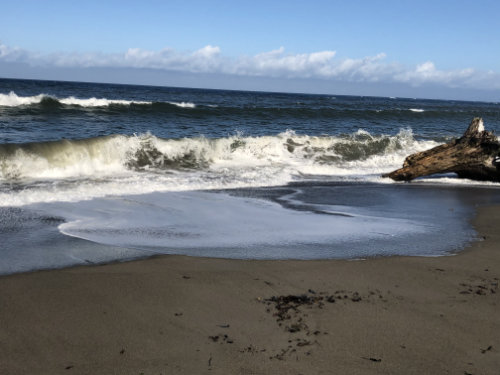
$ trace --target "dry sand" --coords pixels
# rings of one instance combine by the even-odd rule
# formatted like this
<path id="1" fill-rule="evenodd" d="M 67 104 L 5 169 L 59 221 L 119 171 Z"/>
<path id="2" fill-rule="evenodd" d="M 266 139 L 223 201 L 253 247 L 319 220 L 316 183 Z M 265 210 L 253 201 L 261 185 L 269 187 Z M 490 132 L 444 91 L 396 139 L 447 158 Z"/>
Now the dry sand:
<path id="1" fill-rule="evenodd" d="M 126 263 L 38 272 L 0 277 L 0 374 L 362 374 L 500 374 L 500 291 L 498 285 L 500 274 L 500 207 L 484 207 L 473 223 L 485 240 L 474 244 L 471 248 L 455 256 L 434 258 L 412 257 L 379 258 L 362 261 L 243 261 L 167 256 Z"/>

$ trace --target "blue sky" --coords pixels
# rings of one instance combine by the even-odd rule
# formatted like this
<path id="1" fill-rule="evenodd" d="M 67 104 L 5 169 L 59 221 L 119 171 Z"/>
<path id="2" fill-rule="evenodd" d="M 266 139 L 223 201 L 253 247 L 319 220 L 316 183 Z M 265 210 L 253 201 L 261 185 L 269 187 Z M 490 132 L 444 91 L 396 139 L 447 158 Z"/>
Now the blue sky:
<path id="1" fill-rule="evenodd" d="M 493 100 L 500 100 L 500 2 L 487 0 L 465 1 L 352 0 L 348 1 L 147 1 L 92 1 L 74 3 L 63 1 L 2 1 L 0 17 L 0 77 L 83 80 L 222 88 L 318 92 L 341 94 L 415 96 Z"/>

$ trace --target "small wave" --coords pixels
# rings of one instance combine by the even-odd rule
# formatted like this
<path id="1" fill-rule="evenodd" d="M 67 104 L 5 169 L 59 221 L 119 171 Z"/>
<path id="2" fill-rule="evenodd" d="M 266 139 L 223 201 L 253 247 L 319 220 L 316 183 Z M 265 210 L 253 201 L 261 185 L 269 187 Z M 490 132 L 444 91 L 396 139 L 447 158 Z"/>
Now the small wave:
<path id="1" fill-rule="evenodd" d="M 149 104 L 153 102 L 140 101 L 118 100 L 91 97 L 93 98 L 81 99 L 72 96 L 65 98 L 59 98 L 44 94 L 40 94 L 35 96 L 19 96 L 14 92 L 11 91 L 9 94 L 0 94 L 0 106 L 13 107 L 44 103 L 58 103 L 64 105 L 71 105 L 85 107 L 103 107 L 113 105 Z"/>
<path id="2" fill-rule="evenodd" d="M 35 96 L 21 97 L 17 95 L 12 91 L 8 94 L 0 94 L 0 106 L 11 107 L 34 104 L 40 103 L 46 95 L 40 94 Z"/>
<path id="3" fill-rule="evenodd" d="M 425 110 L 423 109 L 413 108 L 408 109 L 413 112 L 422 113 L 420 112 L 425 112 Z"/>
<path id="4" fill-rule="evenodd" d="M 39 104 L 47 106 L 61 105 L 72 106 L 76 106 L 88 108 L 97 107 L 121 106 L 142 105 L 151 105 L 155 104 L 164 105 L 170 105 L 181 108 L 195 108 L 196 104 L 189 102 L 172 102 L 174 101 L 160 102 L 142 101 L 115 99 L 99 98 L 94 97 L 88 98 L 77 98 L 73 96 L 63 98 L 59 98 L 45 94 L 41 94 L 33 96 L 20 96 L 11 91 L 9 94 L 0 94 L 0 106 L 9 107 L 15 107 Z"/>
<path id="5" fill-rule="evenodd" d="M 166 102 L 169 104 L 182 108 L 194 108 L 197 106 L 193 103 L 189 102 Z"/>
<path id="6" fill-rule="evenodd" d="M 96 98 L 94 97 L 86 99 L 80 99 L 73 97 L 67 97 L 69 98 L 55 99 L 62 104 L 67 105 L 74 105 L 84 107 L 104 107 L 112 105 L 129 105 L 133 104 L 146 105 L 152 104 L 152 102 L 140 101 L 117 100 L 113 100 L 102 98 Z"/>

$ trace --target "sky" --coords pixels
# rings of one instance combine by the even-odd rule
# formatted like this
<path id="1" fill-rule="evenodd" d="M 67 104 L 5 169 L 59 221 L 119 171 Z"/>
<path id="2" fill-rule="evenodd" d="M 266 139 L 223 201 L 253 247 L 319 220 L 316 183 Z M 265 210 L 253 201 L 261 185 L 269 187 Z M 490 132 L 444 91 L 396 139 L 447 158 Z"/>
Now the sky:
<path id="1" fill-rule="evenodd" d="M 84 2 L 50 1 L 0 0 L 0 77 L 164 85 L 171 86 L 338 94 L 417 97 L 498 101 L 500 97 L 500 2 L 487 0 L 430 0 L 410 1 L 404 0 L 254 1 L 160 1 L 146 0 L 140 1 L 88 0 Z"/>

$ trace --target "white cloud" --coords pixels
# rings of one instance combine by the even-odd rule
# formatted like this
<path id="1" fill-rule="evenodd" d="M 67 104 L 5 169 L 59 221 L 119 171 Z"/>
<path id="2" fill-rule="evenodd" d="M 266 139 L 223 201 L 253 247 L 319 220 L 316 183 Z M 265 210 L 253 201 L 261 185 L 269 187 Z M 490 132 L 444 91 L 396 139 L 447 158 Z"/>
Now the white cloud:
<path id="1" fill-rule="evenodd" d="M 475 80 L 478 85 L 482 80 L 482 73 L 478 72 L 470 68 L 465 69 L 448 71 L 438 70 L 433 62 L 428 61 L 418 65 L 412 70 L 404 71 L 394 77 L 397 81 L 409 83 L 415 85 L 426 83 L 436 83 L 445 84 L 452 87 L 456 85 L 471 85 L 469 84 Z"/>
<path id="2" fill-rule="evenodd" d="M 20 61 L 29 59 L 30 57 L 28 52 L 19 48 L 12 48 L 7 46 L 3 44 L 0 44 L 0 59 L 1 61 L 12 62 Z"/>
<path id="3" fill-rule="evenodd" d="M 332 64 L 332 60 L 335 55 L 335 51 L 325 51 L 306 54 L 285 54 L 284 46 L 278 49 L 262 53 L 250 57 L 246 56 L 227 61 L 223 68 L 223 73 L 254 76 L 262 76 L 300 78 L 321 77 L 326 77 L 329 75 L 327 69 Z"/>
<path id="4" fill-rule="evenodd" d="M 217 72 L 222 59 L 220 56 L 220 48 L 209 45 L 191 53 L 187 52 L 180 52 L 170 48 L 166 48 L 159 51 L 150 51 L 137 48 L 129 48 L 122 58 L 118 55 L 114 56 L 116 61 L 112 64 L 100 65 L 101 66 L 116 66 L 123 67 L 146 68 L 176 70 L 193 72 L 197 73 L 202 72 Z"/>
<path id="5" fill-rule="evenodd" d="M 216 57 L 220 54 L 220 47 L 208 45 L 196 51 L 193 55 L 201 57 L 210 59 Z"/>
<path id="6" fill-rule="evenodd" d="M 14 48 L 0 43 L 0 61 L 14 63 L 25 63 L 33 66 L 78 67 L 111 67 L 144 68 L 197 73 L 214 73 L 247 76 L 293 78 L 312 78 L 354 82 L 402 83 L 417 86 L 425 84 L 436 84 L 448 87 L 456 87 L 480 89 L 500 89 L 500 74 L 496 72 L 482 72 L 469 68 L 457 70 L 439 70 L 432 61 L 427 61 L 415 66 L 406 66 L 396 62 L 387 62 L 385 53 L 359 58 L 336 58 L 336 51 L 329 50 L 310 53 L 294 54 L 286 53 L 285 47 L 251 56 L 229 57 L 222 54 L 221 49 L 217 46 L 208 45 L 196 51 L 180 51 L 170 48 L 154 51 L 137 48 L 131 48 L 123 53 L 63 53 L 41 54 L 19 48 Z"/>

